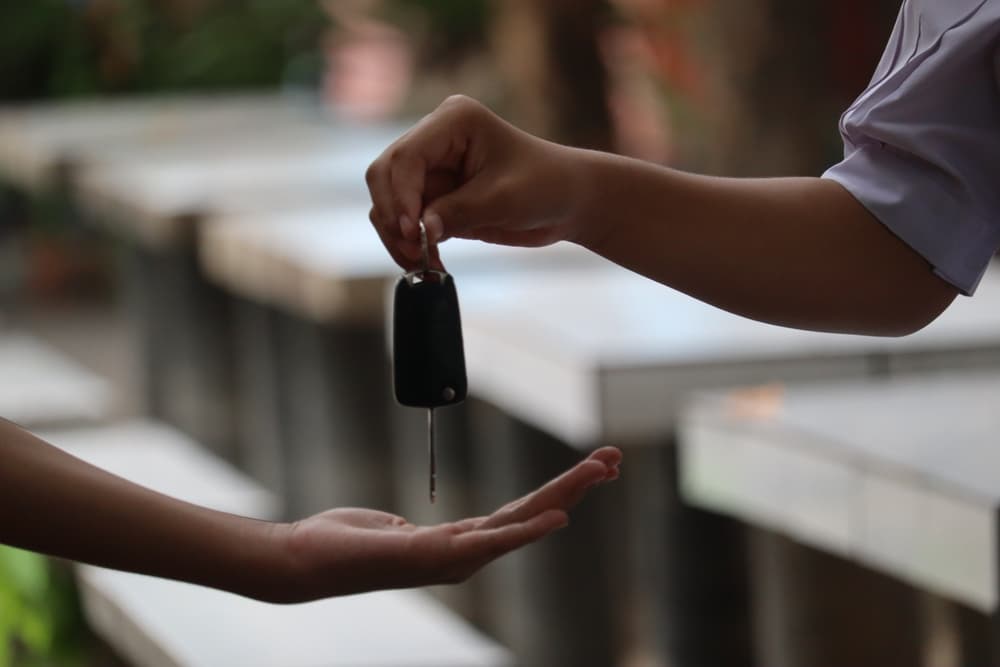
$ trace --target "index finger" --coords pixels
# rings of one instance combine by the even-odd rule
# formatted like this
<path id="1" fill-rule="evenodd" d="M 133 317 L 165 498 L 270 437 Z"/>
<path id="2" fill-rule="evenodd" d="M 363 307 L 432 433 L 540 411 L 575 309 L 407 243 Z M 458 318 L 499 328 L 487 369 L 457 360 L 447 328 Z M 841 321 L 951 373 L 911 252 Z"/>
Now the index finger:
<path id="1" fill-rule="evenodd" d="M 602 461 L 587 459 L 528 495 L 505 506 L 488 517 L 481 527 L 490 528 L 525 521 L 532 517 L 552 509 L 567 510 L 576 505 L 583 497 L 587 490 L 605 479 L 608 469 Z"/>

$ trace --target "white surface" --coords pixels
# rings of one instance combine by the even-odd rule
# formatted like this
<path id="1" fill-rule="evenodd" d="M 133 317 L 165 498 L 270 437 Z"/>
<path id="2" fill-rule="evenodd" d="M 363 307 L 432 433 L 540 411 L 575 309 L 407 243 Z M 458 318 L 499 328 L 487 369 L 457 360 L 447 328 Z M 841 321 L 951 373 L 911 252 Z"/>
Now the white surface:
<path id="1" fill-rule="evenodd" d="M 729 314 L 631 273 L 610 266 L 602 270 L 551 273 L 542 278 L 525 270 L 496 279 L 477 280 L 474 275 L 459 283 L 470 390 L 515 415 L 570 442 L 587 445 L 603 440 L 648 440 L 670 435 L 680 396 L 693 388 L 781 380 L 856 377 L 881 369 L 896 355 L 920 355 L 955 349 L 1000 350 L 1000 272 L 988 272 L 975 299 L 960 298 L 939 320 L 912 337 L 897 339 L 814 333 L 766 325 Z"/>
<path id="2" fill-rule="evenodd" d="M 191 217 L 230 213 L 252 213 L 275 210 L 285 211 L 322 204 L 365 202 L 369 199 L 364 174 L 368 166 L 401 131 L 399 127 L 310 127 L 292 125 L 269 128 L 267 132 L 229 135 L 218 141 L 187 142 L 178 150 L 136 148 L 129 156 L 92 166 L 81 178 L 79 186 L 81 203 L 96 216 L 150 243 L 171 242 L 183 232 Z"/>
<path id="3" fill-rule="evenodd" d="M 265 519 L 278 517 L 280 510 L 277 499 L 254 482 L 173 428 L 155 421 L 137 419 L 111 425 L 65 431 L 41 432 L 40 437 L 81 459 L 124 478 L 170 496 L 225 512 Z"/>
<path id="4" fill-rule="evenodd" d="M 147 577 L 85 567 L 80 574 L 86 586 L 101 597 L 90 611 L 103 615 L 108 623 L 123 622 L 140 626 L 143 637 L 151 645 L 136 645 L 131 653 L 151 657 L 138 662 L 139 667 L 216 667 L 231 665 L 250 667 L 495 667 L 513 664 L 509 654 L 456 617 L 425 593 L 406 591 L 388 591 L 290 606 L 269 605 L 205 588 Z"/>
<path id="5" fill-rule="evenodd" d="M 65 102 L 0 108 L 0 171 L 23 186 L 37 190 L 54 185 L 55 169 L 68 165 L 78 166 L 97 159 L 127 156 L 137 147 L 156 148 L 169 151 L 178 140 L 209 139 L 271 127 L 280 123 L 317 123 L 322 121 L 318 106 L 300 97 L 264 92 L 257 93 L 171 96 L 149 96 Z"/>
<path id="6" fill-rule="evenodd" d="M 110 384 L 103 378 L 81 366 L 61 353 L 29 335 L 14 333 L 0 334 L 0 395 L 0 416 L 30 428 L 59 424 L 84 424 L 99 421 L 107 417 L 111 406 L 112 394 Z"/>
<path id="7" fill-rule="evenodd" d="M 682 466 L 681 483 L 686 497 L 700 504 L 709 502 L 713 509 L 736 515 L 756 525 L 763 525 L 795 535 L 799 540 L 845 557 L 850 555 L 854 538 L 856 476 L 836 463 L 783 445 L 757 432 L 734 432 L 705 425 L 698 419 L 683 424 L 680 437 Z"/>
<path id="8" fill-rule="evenodd" d="M 381 318 L 386 280 L 401 275 L 402 271 L 391 259 L 368 219 L 370 203 L 365 201 L 351 204 L 331 205 L 310 209 L 224 216 L 209 221 L 200 229 L 199 250 L 206 273 L 231 290 L 254 299 L 282 306 L 318 320 Z M 596 259 L 579 247 L 563 244 L 542 249 L 511 248 L 452 238 L 439 247 L 445 267 L 455 276 L 461 294 L 461 285 L 467 275 L 494 275 L 517 267 L 564 266 L 596 263 Z"/>
<path id="9" fill-rule="evenodd" d="M 93 626 L 130 661 L 141 667 L 213 667 L 233 665 L 244 667 L 488 667 L 512 664 L 509 654 L 427 595 L 410 591 L 389 591 L 289 606 L 272 605 L 198 586 L 88 566 L 79 567 L 85 609 Z M 77 431 L 42 434 L 45 438 L 84 460 L 141 484 L 179 498 L 232 513 L 263 518 L 274 517 L 279 511 L 273 496 L 172 429 L 149 421 L 134 421 L 114 426 Z"/>
<path id="10" fill-rule="evenodd" d="M 917 585 L 990 612 L 997 608 L 997 514 L 1000 498 L 1000 371 L 880 381 L 835 383 L 789 387 L 754 417 L 736 410 L 730 397 L 706 394 L 690 407 L 681 427 L 682 483 L 687 498 L 696 504 L 732 514 L 758 525 L 782 531 L 797 539 L 880 568 Z"/>

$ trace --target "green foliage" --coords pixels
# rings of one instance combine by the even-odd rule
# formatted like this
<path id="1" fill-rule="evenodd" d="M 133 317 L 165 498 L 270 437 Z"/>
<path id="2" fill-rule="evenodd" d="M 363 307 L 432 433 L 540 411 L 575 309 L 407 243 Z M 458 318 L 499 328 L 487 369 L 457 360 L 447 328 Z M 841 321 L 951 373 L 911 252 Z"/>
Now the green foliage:
<path id="1" fill-rule="evenodd" d="M 426 24 L 431 38 L 427 45 L 432 58 L 452 59 L 456 53 L 469 48 L 474 48 L 484 43 L 491 14 L 490 0 L 387 0 L 385 11 L 387 17 L 400 25 L 414 24 L 413 18 L 419 16 Z"/>
<path id="2" fill-rule="evenodd" d="M 48 667 L 54 665 L 76 665 L 80 663 L 87 636 L 78 608 L 75 593 L 69 573 L 53 566 L 45 557 L 29 552 L 0 545 L 0 667 Z"/>
<path id="3" fill-rule="evenodd" d="M 321 61 L 318 46 L 326 21 L 317 0 L 35 0 L 0 3 L 0 99 L 55 97 L 103 93 L 260 86 L 284 83 L 312 83 L 320 77 Z"/>
<path id="4" fill-rule="evenodd" d="M 44 559 L 28 552 L 7 548 L 0 548 L 0 666 L 14 665 L 15 651 L 38 655 L 48 653 L 53 643 L 53 622 L 51 610 L 46 607 L 45 600 L 49 582 L 47 566 Z"/>

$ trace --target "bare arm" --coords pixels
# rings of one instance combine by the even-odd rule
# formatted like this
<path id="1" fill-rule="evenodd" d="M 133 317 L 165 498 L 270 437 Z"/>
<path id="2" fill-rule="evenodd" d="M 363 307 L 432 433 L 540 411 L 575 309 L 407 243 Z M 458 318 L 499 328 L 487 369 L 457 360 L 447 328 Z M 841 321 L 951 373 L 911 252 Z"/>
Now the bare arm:
<path id="1" fill-rule="evenodd" d="M 363 509 L 335 509 L 292 524 L 260 521 L 219 512 L 173 499 L 109 474 L 59 450 L 9 422 L 0 419 L 0 542 L 86 563 L 202 584 L 273 602 L 295 602 L 363 591 L 459 581 L 502 554 L 538 539 L 566 524 L 566 513 L 593 485 L 615 478 L 621 453 L 612 448 L 601 449 L 554 481 L 492 515 L 429 527 L 418 527 L 393 514 Z"/>
<path id="2" fill-rule="evenodd" d="M 622 157 L 556 145 L 515 129 L 473 100 L 452 97 L 385 151 L 368 169 L 368 181 L 373 200 L 372 221 L 395 261 L 410 269 L 419 257 L 416 222 L 422 216 L 432 236 L 477 238 L 488 242 L 532 246 L 570 239 L 615 262 L 714 305 L 757 320 L 799 328 L 881 335 L 900 335 L 917 330 L 937 316 L 954 298 L 956 290 L 934 275 L 926 261 L 885 229 L 840 184 L 817 178 L 731 179 L 698 176 Z"/>
<path id="3" fill-rule="evenodd" d="M 580 155 L 581 169 L 592 186 L 584 188 L 576 225 L 581 243 L 613 261 L 712 304 L 750 318 L 803 329 L 899 336 L 916 330 L 933 320 L 955 298 L 956 290 L 935 275 L 925 260 L 891 233 L 835 181 L 815 178 L 731 179 L 692 175 L 617 157 L 593 152 Z"/>
<path id="4" fill-rule="evenodd" d="M 5 420 L 0 422 L 0 542 L 73 560 L 203 584 L 258 597 L 270 597 L 265 582 L 253 582 L 253 572 L 286 572 L 280 545 L 280 525 L 230 515 L 183 502 L 126 481 L 71 456 Z"/>

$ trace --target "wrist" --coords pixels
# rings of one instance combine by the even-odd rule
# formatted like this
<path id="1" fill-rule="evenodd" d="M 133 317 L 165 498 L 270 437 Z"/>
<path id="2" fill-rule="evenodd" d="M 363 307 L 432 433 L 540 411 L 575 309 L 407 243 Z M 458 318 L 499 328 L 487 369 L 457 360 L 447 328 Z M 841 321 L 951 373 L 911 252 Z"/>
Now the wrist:
<path id="1" fill-rule="evenodd" d="M 287 603 L 299 601 L 302 594 L 301 578 L 290 546 L 293 524 L 238 518 L 235 533 L 227 540 L 230 552 L 228 557 L 223 559 L 223 577 L 229 579 L 228 589 L 245 596 L 272 603 Z"/>
<path id="2" fill-rule="evenodd" d="M 567 181 L 570 189 L 566 200 L 572 203 L 567 215 L 565 240 L 582 246 L 599 253 L 611 231 L 610 222 L 612 218 L 608 211 L 608 198 L 611 188 L 608 180 L 611 176 L 608 159 L 614 156 L 597 151 L 575 148 L 565 148 L 571 152 L 566 161 L 569 165 Z"/>

